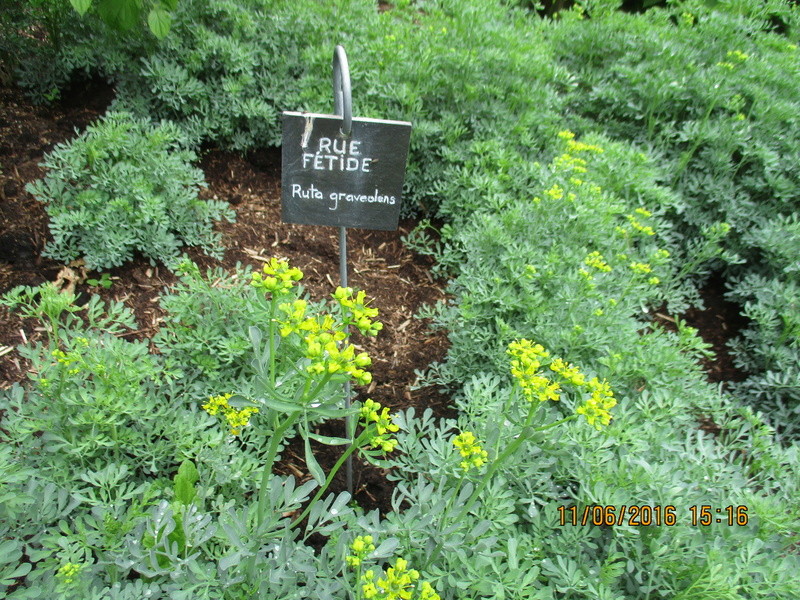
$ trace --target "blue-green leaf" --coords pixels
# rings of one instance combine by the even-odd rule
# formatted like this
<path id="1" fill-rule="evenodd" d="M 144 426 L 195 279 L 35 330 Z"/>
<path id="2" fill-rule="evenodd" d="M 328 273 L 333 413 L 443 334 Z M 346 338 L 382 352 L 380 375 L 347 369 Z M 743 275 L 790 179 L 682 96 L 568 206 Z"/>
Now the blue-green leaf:
<path id="1" fill-rule="evenodd" d="M 305 457 L 307 468 L 314 479 L 319 485 L 323 485 L 325 481 L 325 474 L 313 454 L 308 437 L 305 437 Z"/>
<path id="2" fill-rule="evenodd" d="M 346 438 L 325 436 L 309 432 L 308 435 L 310 438 L 325 444 L 328 445 L 346 445 L 351 443 L 351 440 Z"/>

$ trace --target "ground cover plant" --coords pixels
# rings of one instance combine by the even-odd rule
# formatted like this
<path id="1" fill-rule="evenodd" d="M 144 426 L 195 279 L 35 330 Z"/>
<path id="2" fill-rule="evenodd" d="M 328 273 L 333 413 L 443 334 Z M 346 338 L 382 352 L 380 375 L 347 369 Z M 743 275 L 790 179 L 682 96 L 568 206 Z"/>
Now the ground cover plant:
<path id="1" fill-rule="evenodd" d="M 139 252 L 151 259 L 173 264 L 182 245 L 201 245 L 206 252 L 220 256 L 219 236 L 212 231 L 212 221 L 234 219 L 234 213 L 225 203 L 215 200 L 205 201 L 198 198 L 198 188 L 204 184 L 202 172 L 190 164 L 196 157 L 194 153 L 181 148 L 181 133 L 171 124 L 152 125 L 127 113 L 110 113 L 70 143 L 55 148 L 44 160 L 49 174 L 43 179 L 32 183 L 26 188 L 33 196 L 46 204 L 53 239 L 46 249 L 46 255 L 66 263 L 81 258 L 89 270 L 99 270 L 121 265 Z"/>
<path id="2" fill-rule="evenodd" d="M 375 334 L 374 308 L 355 292 L 337 289 L 329 306 L 301 295 L 294 266 L 268 259 L 262 269 L 202 272 L 190 262 L 181 263 L 181 281 L 161 300 L 169 316 L 151 344 L 122 341 L 114 335 L 132 321 L 123 308 L 93 300 L 82 309 L 50 287 L 16 289 L 3 301 L 42 321 L 48 338 L 23 351 L 32 361 L 31 382 L 5 392 L 4 548 L 8 550 L 3 583 L 12 597 L 519 598 L 794 598 L 798 520 L 797 446 L 787 429 L 779 445 L 770 420 L 790 412 L 762 414 L 743 404 L 739 396 L 706 383 L 697 361 L 709 348 L 680 318 L 673 332 L 652 317 L 658 306 L 683 307 L 696 300 L 696 279 L 721 259 L 735 266 L 748 248 L 727 241 L 745 234 L 726 209 L 704 213 L 682 182 L 696 175 L 694 159 L 717 147 L 693 137 L 677 153 L 620 131 L 608 114 L 561 102 L 578 102 L 591 69 L 564 59 L 567 35 L 585 35 L 584 50 L 608 33 L 628 27 L 685 51 L 696 38 L 683 6 L 645 16 L 618 16 L 600 6 L 566 12 L 552 23 L 500 4 L 446 1 L 398 6 L 380 15 L 369 2 L 323 9 L 314 4 L 261 3 L 262 12 L 218 4 L 176 11 L 172 51 L 148 56 L 148 66 L 165 59 L 198 91 L 198 105 L 175 103 L 168 115 L 193 136 L 240 148 L 255 142 L 238 116 L 208 102 L 196 76 L 208 54 L 180 66 L 193 9 L 203 21 L 216 9 L 231 38 L 258 30 L 279 39 L 292 64 L 303 66 L 257 118 L 264 132 L 276 131 L 268 113 L 285 101 L 318 111 L 329 107 L 329 51 L 336 8 L 347 11 L 348 51 L 378 66 L 354 79 L 367 115 L 404 118 L 417 123 L 408 182 L 408 199 L 431 218 L 406 238 L 408 245 L 436 257 L 438 273 L 448 277 L 450 300 L 420 311 L 449 333 L 450 350 L 419 382 L 446 388 L 459 412 L 443 420 L 420 408 L 392 413 L 363 396 L 350 416 L 361 421 L 353 438 L 326 430 L 326 421 L 344 415 L 338 385 L 344 377 L 369 385 L 368 366 L 379 359 L 349 346 L 345 323 Z M 341 494 L 323 494 L 346 455 L 358 450 L 386 469 L 396 485 L 391 510 L 367 512 Z M 758 307 L 770 327 L 745 331 L 747 344 L 763 329 L 792 347 L 793 321 L 768 317 L 792 295 L 752 277 L 741 284 L 763 295 Z M 148 72 L 136 66 L 120 84 L 119 106 L 159 107 L 169 78 L 154 75 L 149 88 L 130 83 Z M 762 250 L 776 266 L 790 259 L 795 220 L 791 207 L 762 226 L 773 233 Z M 729 42 L 745 29 L 755 45 L 778 39 L 754 26 L 765 16 L 704 11 L 701 19 L 728 28 Z M 295 433 L 304 459 L 301 483 L 272 469 Z M 711 72 L 736 72 L 752 55 L 727 48 Z M 340 445 L 345 451 L 329 468 L 318 463 L 318 444 Z M 314 42 L 304 50 L 293 44 L 298 31 Z M 286 36 L 263 25 L 279 22 L 292 31 Z M 755 161 L 753 180 L 772 175 Z M 715 115 L 714 100 L 699 109 Z M 32 503 L 48 508 L 31 516 Z M 116 54 L 123 64 L 135 51 Z"/>
<path id="3" fill-rule="evenodd" d="M 576 127 L 590 127 L 601 122 L 606 133 L 644 145 L 664 160 L 666 180 L 681 198 L 669 216 L 684 237 L 682 245 L 691 250 L 688 240 L 720 222 L 728 229 L 720 244 L 725 251 L 696 275 L 723 270 L 730 297 L 739 303 L 751 324 L 732 345 L 739 365 L 750 376 L 737 386 L 737 395 L 773 415 L 789 438 L 795 437 L 798 403 L 798 353 L 796 289 L 798 182 L 793 166 L 797 149 L 797 99 L 794 93 L 797 70 L 797 11 L 778 1 L 728 10 L 710 10 L 701 3 L 684 3 L 672 15 L 656 10 L 639 17 L 617 14 L 589 22 L 565 23 L 548 31 L 559 63 L 571 69 L 577 83 L 565 95 Z"/>

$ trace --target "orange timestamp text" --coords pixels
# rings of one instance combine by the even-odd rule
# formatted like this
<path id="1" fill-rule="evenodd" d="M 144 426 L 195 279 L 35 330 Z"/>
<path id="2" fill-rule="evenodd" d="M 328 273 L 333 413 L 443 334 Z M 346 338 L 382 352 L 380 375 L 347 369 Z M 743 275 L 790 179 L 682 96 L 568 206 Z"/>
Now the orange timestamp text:
<path id="1" fill-rule="evenodd" d="M 687 511 L 679 511 L 674 505 L 588 505 L 582 508 L 562 505 L 558 507 L 560 525 L 626 526 L 674 526 L 679 524 L 679 512 L 683 512 L 684 516 L 688 516 L 688 523 L 692 526 L 708 526 L 714 524 L 726 524 L 730 526 L 746 526 L 748 522 L 748 507 L 740 505 L 731 505 L 723 507 L 715 507 L 711 505 L 694 505 L 689 507 Z"/>

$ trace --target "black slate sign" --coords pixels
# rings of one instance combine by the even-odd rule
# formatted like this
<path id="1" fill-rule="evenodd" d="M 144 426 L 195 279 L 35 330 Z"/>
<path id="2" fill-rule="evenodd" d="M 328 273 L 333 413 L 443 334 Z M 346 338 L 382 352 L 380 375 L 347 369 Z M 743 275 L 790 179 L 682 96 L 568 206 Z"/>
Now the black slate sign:
<path id="1" fill-rule="evenodd" d="M 338 116 L 296 112 L 283 112 L 282 164 L 282 221 L 290 223 L 384 230 L 397 230 L 400 209 L 402 189 L 410 137 L 411 124 L 407 122 L 352 118 L 352 131 L 347 137 L 341 133 L 342 117 Z"/>

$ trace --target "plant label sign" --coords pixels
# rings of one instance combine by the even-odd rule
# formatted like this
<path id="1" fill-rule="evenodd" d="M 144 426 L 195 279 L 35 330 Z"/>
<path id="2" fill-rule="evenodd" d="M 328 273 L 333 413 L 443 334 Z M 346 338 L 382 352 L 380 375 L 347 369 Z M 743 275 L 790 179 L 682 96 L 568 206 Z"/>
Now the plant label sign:
<path id="1" fill-rule="evenodd" d="M 352 118 L 352 132 L 346 136 L 341 133 L 342 117 L 338 116 L 296 112 L 284 112 L 282 146 L 282 221 L 289 223 L 383 230 L 396 230 L 398 226 L 402 191 L 411 130 L 411 124 L 407 122 L 356 118 Z"/>

